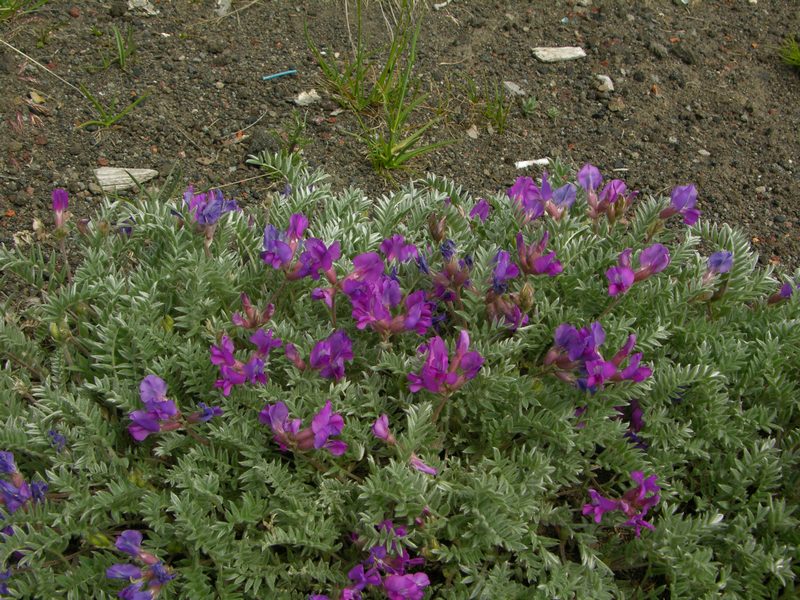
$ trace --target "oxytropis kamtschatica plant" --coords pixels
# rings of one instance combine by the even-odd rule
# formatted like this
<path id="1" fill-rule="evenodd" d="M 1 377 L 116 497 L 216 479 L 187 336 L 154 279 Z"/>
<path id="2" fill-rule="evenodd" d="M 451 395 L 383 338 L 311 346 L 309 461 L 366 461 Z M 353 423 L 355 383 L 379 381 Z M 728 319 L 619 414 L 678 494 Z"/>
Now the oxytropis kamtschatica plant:
<path id="1" fill-rule="evenodd" d="M 65 190 L 54 191 L 55 239 L 83 244 L 82 260 L 2 250 L 2 265 L 42 294 L 22 321 L 9 311 L 0 331 L 5 346 L 0 388 L 5 393 L 0 514 L 3 520 L 0 594 L 75 599 L 105 593 L 128 599 L 240 597 L 421 600 L 425 598 L 703 597 L 726 588 L 756 598 L 791 592 L 796 570 L 796 392 L 800 387 L 798 275 L 778 281 L 758 266 L 744 236 L 727 227 L 701 222 L 696 187 L 679 184 L 668 198 L 647 198 L 586 164 L 571 182 L 557 163 L 537 181 L 522 176 L 504 193 L 475 200 L 453 183 L 433 176 L 398 194 L 371 202 L 354 189 L 335 195 L 323 178 L 293 157 L 278 155 L 258 160 L 286 180 L 264 213 L 245 210 L 218 190 L 187 191 L 177 205 L 166 196 L 106 204 L 97 217 L 70 226 Z"/>

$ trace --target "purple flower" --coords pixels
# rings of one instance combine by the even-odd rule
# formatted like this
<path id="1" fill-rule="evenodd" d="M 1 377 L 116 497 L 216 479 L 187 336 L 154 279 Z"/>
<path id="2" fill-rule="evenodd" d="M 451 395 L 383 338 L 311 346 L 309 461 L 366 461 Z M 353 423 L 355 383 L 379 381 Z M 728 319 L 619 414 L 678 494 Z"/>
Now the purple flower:
<path id="1" fill-rule="evenodd" d="M 355 590 L 359 591 L 368 586 L 377 586 L 381 584 L 382 579 L 376 568 L 365 570 L 363 565 L 359 564 L 351 569 L 348 573 L 348 577 L 354 584 Z"/>
<path id="2" fill-rule="evenodd" d="M 54 213 L 55 225 L 56 229 L 60 229 L 64 226 L 66 219 L 66 214 L 65 214 L 69 204 L 68 193 L 64 188 L 57 188 L 52 191 L 52 206 Z"/>
<path id="3" fill-rule="evenodd" d="M 129 416 L 132 422 L 128 427 L 129 432 L 135 441 L 139 442 L 144 440 L 151 434 L 160 432 L 160 420 L 148 411 L 132 411 Z"/>
<path id="4" fill-rule="evenodd" d="M 404 330 L 409 331 L 414 330 L 420 335 L 424 335 L 432 324 L 432 316 L 433 304 L 426 300 L 426 293 L 422 290 L 417 290 L 407 296 L 405 300 L 406 310 L 406 315 L 403 322 Z"/>
<path id="5" fill-rule="evenodd" d="M 403 235 L 395 234 L 384 240 L 380 246 L 380 250 L 384 255 L 387 261 L 395 260 L 399 262 L 405 262 L 413 258 L 417 258 L 419 254 L 417 248 L 412 244 L 406 244 Z"/>
<path id="6" fill-rule="evenodd" d="M 511 261 L 509 253 L 503 250 L 498 250 L 493 260 L 495 266 L 493 272 L 493 287 L 495 293 L 502 294 L 507 290 L 507 282 L 519 275 L 519 268 Z"/>
<path id="7" fill-rule="evenodd" d="M 344 331 L 338 330 L 324 340 L 317 342 L 310 354 L 309 361 L 311 368 L 318 369 L 322 377 L 338 381 L 344 377 L 344 361 L 353 361 L 352 343 Z"/>
<path id="8" fill-rule="evenodd" d="M 372 425 L 371 430 L 375 437 L 384 441 L 390 445 L 394 445 L 397 441 L 389 429 L 388 415 L 384 414 L 381 414 Z"/>
<path id="9" fill-rule="evenodd" d="M 640 267 L 635 274 L 635 281 L 640 281 L 664 270 L 670 263 L 670 257 L 668 249 L 661 244 L 655 244 L 641 251 L 638 258 Z"/>
<path id="10" fill-rule="evenodd" d="M 153 402 L 158 403 L 163 402 L 167 400 L 166 395 L 167 385 L 162 379 L 155 375 L 147 375 L 141 382 L 139 388 L 141 401 L 146 405 Z"/>
<path id="11" fill-rule="evenodd" d="M 181 426 L 178 420 L 180 412 L 174 402 L 166 398 L 167 385 L 162 379 L 155 375 L 148 375 L 141 382 L 139 388 L 141 400 L 147 410 L 132 411 L 129 415 L 132 423 L 128 426 L 128 430 L 136 442 L 145 440 L 150 434 L 176 429 Z"/>
<path id="12" fill-rule="evenodd" d="M 66 445 L 67 441 L 65 436 L 57 431 L 52 429 L 48 431 L 48 435 L 50 438 L 50 444 L 55 448 L 57 452 L 62 452 Z"/>
<path id="13" fill-rule="evenodd" d="M 609 268 L 605 273 L 609 283 L 608 292 L 609 296 L 616 296 L 626 292 L 633 286 L 635 275 L 633 270 L 627 267 L 618 266 Z"/>
<path id="14" fill-rule="evenodd" d="M 4 505 L 7 512 L 12 514 L 31 500 L 33 496 L 29 484 L 19 475 L 13 483 L 4 480 L 0 480 L 0 505 Z"/>
<path id="15" fill-rule="evenodd" d="M 602 184 L 602 176 L 598 168 L 592 165 L 587 163 L 578 171 L 577 176 L 578 183 L 588 192 L 595 190 Z"/>
<path id="16" fill-rule="evenodd" d="M 716 274 L 728 273 L 731 269 L 733 264 L 733 253 L 729 251 L 720 251 L 712 254 L 708 260 L 708 272 Z"/>
<path id="17" fill-rule="evenodd" d="M 454 256 L 456 251 L 456 243 L 449 239 L 447 239 L 440 245 L 440 252 L 442 257 L 445 262 L 450 262 Z"/>
<path id="18" fill-rule="evenodd" d="M 358 255 L 353 259 L 354 270 L 344 279 L 347 281 L 375 282 L 384 274 L 385 266 L 382 258 L 376 253 L 371 252 Z"/>
<path id="19" fill-rule="evenodd" d="M 328 437 L 339 435 L 343 429 L 344 423 L 342 416 L 337 413 L 333 413 L 331 401 L 327 400 L 323 408 L 312 418 L 311 429 L 314 434 L 314 446 L 316 449 L 327 448 L 333 455 L 338 456 L 346 452 L 347 446 L 344 442 L 337 440 L 329 440 Z"/>
<path id="20" fill-rule="evenodd" d="M 534 220 L 544 214 L 545 208 L 541 190 L 536 185 L 532 179 L 528 177 L 519 177 L 515 182 L 513 186 L 507 190 L 507 194 L 511 199 L 515 201 L 523 213 L 524 221 L 527 222 Z"/>
<path id="21" fill-rule="evenodd" d="M 222 365 L 233 366 L 236 362 L 233 352 L 235 348 L 232 340 L 227 336 L 223 334 L 219 346 L 212 345 L 210 349 L 211 355 L 211 363 L 215 365 Z"/>
<path id="22" fill-rule="evenodd" d="M 296 242 L 302 239 L 309 223 L 308 219 L 301 213 L 295 213 L 290 216 L 288 228 L 286 232 L 286 235 L 290 242 Z"/>
<path id="23" fill-rule="evenodd" d="M 553 277 L 561 273 L 563 270 L 561 263 L 557 260 L 555 252 L 550 252 L 545 255 L 544 251 L 549 238 L 549 232 L 545 231 L 540 241 L 536 244 L 525 245 L 524 238 L 522 232 L 519 232 L 516 237 L 518 256 L 522 270 L 526 274 L 540 275 L 544 274 Z"/>
<path id="24" fill-rule="evenodd" d="M 126 587 L 118 593 L 118 597 L 124 600 L 154 600 L 154 593 L 150 590 L 141 591 L 141 588 L 143 584 L 142 582 L 136 582 Z"/>
<path id="25" fill-rule="evenodd" d="M 332 243 L 330 247 L 326 247 L 325 243 L 321 240 L 316 238 L 309 238 L 304 245 L 304 249 L 299 258 L 299 262 L 297 267 L 289 276 L 290 279 L 299 279 L 307 276 L 317 281 L 321 275 L 320 271 L 327 272 L 332 269 L 333 262 L 341 257 L 340 245 L 338 241 Z"/>
<path id="26" fill-rule="evenodd" d="M 634 527 L 636 537 L 640 536 L 642 527 L 654 529 L 652 524 L 644 520 L 644 517 L 650 509 L 660 501 L 660 487 L 656 484 L 657 476 L 653 475 L 645 478 L 642 471 L 634 471 L 629 475 L 637 485 L 625 493 L 621 499 L 615 500 L 605 498 L 592 489 L 589 490 L 591 502 L 583 506 L 582 515 L 593 515 L 595 522 L 600 523 L 604 514 L 608 512 L 619 511 L 623 512 L 628 519 L 623 525 Z"/>
<path id="27" fill-rule="evenodd" d="M 491 206 L 486 200 L 481 198 L 474 206 L 471 210 L 468 216 L 472 219 L 479 218 L 483 224 L 485 223 L 491 210 Z"/>
<path id="28" fill-rule="evenodd" d="M 193 187 L 190 185 L 184 193 L 183 199 L 188 206 L 189 210 L 197 224 L 203 226 L 211 226 L 217 223 L 223 213 L 240 210 L 235 201 L 224 199 L 222 191 L 218 189 L 213 189 L 205 193 L 194 194 Z"/>
<path id="29" fill-rule="evenodd" d="M 189 420 L 193 422 L 207 422 L 213 418 L 223 414 L 223 408 L 216 406 L 209 406 L 202 402 L 198 402 L 198 407 L 200 411 L 194 419 L 190 418 Z"/>
<path id="30" fill-rule="evenodd" d="M 143 538 L 141 532 L 134 530 L 126 530 L 121 533 L 115 542 L 115 546 L 118 550 L 134 557 L 138 557 L 141 551 L 141 545 Z"/>
<path id="31" fill-rule="evenodd" d="M 389 575 L 384 579 L 383 584 L 388 600 L 421 600 L 424 596 L 426 587 L 430 585 L 429 577 L 424 573 L 416 573 L 403 575 L 395 574 Z"/>
<path id="32" fill-rule="evenodd" d="M 452 362 L 449 358 L 447 348 L 442 338 L 436 336 L 419 347 L 419 351 L 427 354 L 425 363 L 419 373 L 408 373 L 409 390 L 416 393 L 424 388 L 434 393 L 454 391 L 461 387 L 465 382 L 474 378 L 484 362 L 483 358 L 477 351 L 468 351 L 469 336 L 466 330 L 461 330 Z"/>
<path id="33" fill-rule="evenodd" d="M 279 338 L 275 338 L 272 329 L 268 330 L 258 329 L 248 340 L 256 346 L 258 355 L 263 358 L 267 357 L 272 349 L 281 347 L 282 342 Z"/>
<path id="34" fill-rule="evenodd" d="M 293 248 L 286 242 L 286 236 L 280 232 L 272 225 L 268 224 L 265 228 L 263 243 L 263 251 L 260 256 L 264 262 L 275 269 L 282 269 L 289 265 L 293 256 L 294 252 Z"/>
<path id="35" fill-rule="evenodd" d="M 0 451 L 0 472 L 7 474 L 14 474 L 18 472 L 13 453 L 5 451 Z"/>
<path id="36" fill-rule="evenodd" d="M 412 453 L 409 462 L 410 466 L 420 472 L 433 476 L 437 475 L 438 471 L 437 469 L 428 465 L 420 459 L 417 455 Z"/>
<path id="37" fill-rule="evenodd" d="M 700 215 L 700 211 L 696 209 L 697 190 L 693 184 L 682 186 L 676 186 L 671 193 L 671 203 L 669 207 L 661 211 L 659 215 L 661 219 L 665 220 L 674 215 L 679 214 L 683 216 L 685 225 L 692 225 L 697 222 Z"/>
<path id="38" fill-rule="evenodd" d="M 273 304 L 269 304 L 263 311 L 259 312 L 252 304 L 247 294 L 243 293 L 240 296 L 244 313 L 234 313 L 231 319 L 234 325 L 251 329 L 257 328 L 266 324 L 271 318 L 274 313 L 275 308 Z"/>
<path id="39" fill-rule="evenodd" d="M 106 577 L 112 579 L 138 580 L 142 578 L 142 570 L 135 565 L 127 563 L 119 563 L 113 565 L 106 570 Z"/>

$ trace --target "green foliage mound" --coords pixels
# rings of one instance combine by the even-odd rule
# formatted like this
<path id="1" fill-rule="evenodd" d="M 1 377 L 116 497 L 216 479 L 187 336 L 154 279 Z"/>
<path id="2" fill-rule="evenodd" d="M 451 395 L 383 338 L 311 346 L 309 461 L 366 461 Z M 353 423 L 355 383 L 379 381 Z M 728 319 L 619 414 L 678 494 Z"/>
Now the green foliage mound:
<path id="1" fill-rule="evenodd" d="M 778 280 L 758 263 L 741 232 L 701 220 L 688 227 L 690 203 L 630 195 L 616 183 L 607 193 L 586 167 L 572 187 L 557 164 L 551 187 L 524 181 L 482 203 L 447 179 L 432 177 L 374 201 L 353 188 L 339 193 L 294 155 L 253 158 L 287 188 L 257 210 L 240 211 L 221 197 L 173 193 L 107 202 L 89 223 L 62 224 L 55 234 L 72 236 L 81 253 L 70 265 L 40 249 L 0 249 L 3 285 L 29 286 L 31 302 L 5 303 L 0 331 L 1 506 L 0 586 L 10 597 L 42 599 L 136 597 L 218 599 L 327 597 L 485 599 L 618 598 L 796 598 L 800 437 L 800 306 L 797 280 Z"/>

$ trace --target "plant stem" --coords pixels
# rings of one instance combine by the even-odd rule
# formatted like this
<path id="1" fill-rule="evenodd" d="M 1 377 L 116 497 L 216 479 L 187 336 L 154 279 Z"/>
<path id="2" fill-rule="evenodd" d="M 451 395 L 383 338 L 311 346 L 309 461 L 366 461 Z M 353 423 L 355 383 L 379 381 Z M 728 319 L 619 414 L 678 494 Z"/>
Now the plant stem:
<path id="1" fill-rule="evenodd" d="M 441 402 L 437 406 L 433 414 L 431 419 L 432 423 L 436 423 L 450 395 L 449 393 L 445 393 L 442 398 Z"/>

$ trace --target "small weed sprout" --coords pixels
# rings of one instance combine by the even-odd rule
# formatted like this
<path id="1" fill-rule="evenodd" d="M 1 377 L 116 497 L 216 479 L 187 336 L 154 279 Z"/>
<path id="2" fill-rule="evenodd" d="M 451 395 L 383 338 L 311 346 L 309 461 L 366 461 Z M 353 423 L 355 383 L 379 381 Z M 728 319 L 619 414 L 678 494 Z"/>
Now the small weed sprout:
<path id="1" fill-rule="evenodd" d="M 49 0 L 0 0 L 0 22 L 9 20 L 18 14 L 23 14 L 30 13 L 36 10 L 46 4 Z"/>
<path id="2" fill-rule="evenodd" d="M 113 24 L 110 32 L 113 36 L 114 52 L 110 55 L 103 54 L 101 66 L 94 66 L 87 69 L 90 72 L 94 72 L 107 70 L 112 65 L 116 63 L 122 71 L 126 71 L 131 62 L 136 49 L 132 31 L 129 27 L 124 34 Z M 93 26 L 92 34 L 97 36 L 102 35 L 102 31 Z"/>
<path id="3" fill-rule="evenodd" d="M 110 128 L 134 110 L 138 104 L 142 102 L 149 94 L 144 94 L 139 96 L 120 111 L 115 110 L 119 101 L 113 99 L 107 107 L 101 103 L 96 96 L 92 95 L 85 86 L 80 86 L 81 94 L 91 103 L 99 118 L 89 120 L 78 125 L 77 128 L 83 128 L 91 126 L 102 128 Z"/>
<path id="4" fill-rule="evenodd" d="M 285 124 L 277 131 L 273 135 L 277 140 L 283 150 L 288 154 L 301 151 L 311 140 L 305 136 L 307 117 L 307 111 L 301 115 L 299 111 L 294 109 L 291 116 L 291 121 L 287 124 Z"/>
<path id="5" fill-rule="evenodd" d="M 522 99 L 521 104 L 521 110 L 523 114 L 527 117 L 532 117 L 536 111 L 538 107 L 538 100 L 532 96 Z"/>
<path id="6" fill-rule="evenodd" d="M 487 97 L 486 104 L 483 112 L 484 116 L 489 122 L 500 134 L 504 133 L 508 116 L 510 112 L 511 104 L 502 85 L 495 85 L 491 96 Z"/>
<path id="7" fill-rule="evenodd" d="M 797 69 L 800 69 L 800 46 L 795 36 L 788 36 L 785 40 L 779 51 L 781 57 L 784 63 Z"/>
<path id="8" fill-rule="evenodd" d="M 555 121 L 560 115 L 560 110 L 555 106 L 550 106 L 546 111 L 547 116 L 552 120 Z"/>

